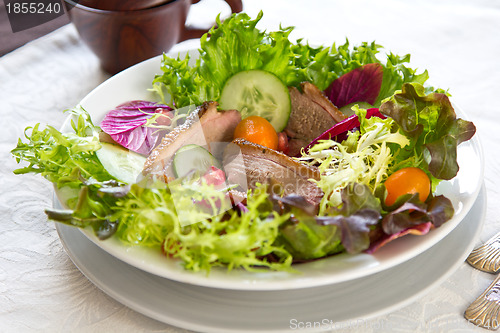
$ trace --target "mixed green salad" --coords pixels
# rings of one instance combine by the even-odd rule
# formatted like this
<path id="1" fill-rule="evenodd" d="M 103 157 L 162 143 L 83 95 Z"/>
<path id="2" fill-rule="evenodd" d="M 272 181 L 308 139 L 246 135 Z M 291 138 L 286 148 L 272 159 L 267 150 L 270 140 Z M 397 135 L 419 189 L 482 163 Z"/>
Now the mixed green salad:
<path id="1" fill-rule="evenodd" d="M 184 58 L 162 57 L 161 75 L 154 77 L 151 87 L 160 101 L 129 101 L 110 111 L 98 126 L 82 106 L 70 110 L 72 131 L 66 132 L 38 124 L 25 130 L 25 136 L 12 151 L 13 156 L 28 165 L 15 170 L 16 174 L 37 173 L 49 180 L 66 199 L 64 210 L 46 209 L 49 219 L 81 228 L 91 228 L 100 239 L 115 237 L 130 245 L 156 248 L 164 253 L 167 260 L 181 260 L 186 269 L 197 271 L 218 267 L 250 269 L 293 270 L 293 264 L 341 253 L 372 253 L 388 242 L 407 234 L 424 234 L 453 218 L 454 210 L 450 200 L 434 193 L 438 182 L 454 178 L 458 171 L 457 146 L 474 135 L 475 127 L 471 122 L 457 118 L 446 91 L 425 85 L 429 74 L 409 68 L 410 55 L 381 54 L 382 47 L 373 42 L 351 47 L 348 41 L 340 45 L 314 47 L 302 40 L 290 41 L 291 27 L 269 32 L 256 28 L 262 14 L 254 19 L 241 12 L 221 22 L 202 38 L 197 61 L 191 65 L 189 55 Z M 322 194 L 318 199 L 305 197 L 297 188 L 287 192 L 283 183 L 271 175 L 244 190 L 240 200 L 234 200 L 231 192 L 242 188 L 231 182 L 220 158 L 201 145 L 187 144 L 178 149 L 174 157 L 174 175 L 161 179 L 148 177 L 143 168 L 165 137 L 187 123 L 196 108 L 210 101 L 217 102 L 220 110 L 236 109 L 244 128 L 233 130 L 235 142 L 246 149 L 258 147 L 262 156 L 248 153 L 247 158 L 271 159 L 282 167 L 298 163 L 314 175 L 307 182 Z M 300 137 L 290 126 L 298 111 L 308 116 L 307 108 L 294 111 L 293 93 L 301 99 L 306 92 L 306 82 L 322 95 L 320 100 L 340 113 L 325 118 L 334 123 L 311 140 Z M 292 146 L 299 143 L 298 153 L 291 153 Z M 264 132 L 251 132 L 259 124 Z"/>

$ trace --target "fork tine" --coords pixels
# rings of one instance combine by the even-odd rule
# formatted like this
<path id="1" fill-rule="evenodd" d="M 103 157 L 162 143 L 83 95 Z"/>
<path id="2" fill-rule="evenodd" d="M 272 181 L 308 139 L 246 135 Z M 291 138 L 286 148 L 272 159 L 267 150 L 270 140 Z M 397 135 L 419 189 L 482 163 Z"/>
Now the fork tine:
<path id="1" fill-rule="evenodd" d="M 485 243 L 471 252 L 467 259 L 467 262 L 474 267 L 480 270 L 491 273 L 497 273 L 500 269 L 500 232 L 499 232 Z"/>

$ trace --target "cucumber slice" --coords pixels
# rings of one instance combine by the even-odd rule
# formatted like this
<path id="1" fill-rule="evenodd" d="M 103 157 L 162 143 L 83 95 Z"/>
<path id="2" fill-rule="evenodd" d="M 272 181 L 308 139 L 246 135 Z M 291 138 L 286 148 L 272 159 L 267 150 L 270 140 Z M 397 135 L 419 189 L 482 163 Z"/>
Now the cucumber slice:
<path id="1" fill-rule="evenodd" d="M 102 147 L 96 151 L 96 155 L 103 166 L 108 172 L 112 176 L 118 180 L 128 184 L 136 183 L 138 177 L 143 170 L 146 157 L 117 145 L 106 143 L 101 143 Z"/>
<path id="2" fill-rule="evenodd" d="M 184 146 L 183 146 L 177 150 L 173 158 L 173 169 L 176 177 L 178 178 L 186 176 L 189 173 L 193 171 L 203 174 L 212 166 L 214 166 L 220 169 L 220 164 L 207 149 L 195 144 L 189 144 Z"/>
<path id="3" fill-rule="evenodd" d="M 355 113 L 353 109 L 352 111 L 352 107 L 355 105 L 357 105 L 360 107 L 358 108 L 368 109 L 373 107 L 373 106 L 366 102 L 355 102 L 344 106 L 339 109 L 344 115 L 349 116 L 354 115 Z"/>
<path id="4" fill-rule="evenodd" d="M 271 73 L 263 70 L 250 70 L 240 72 L 232 76 L 225 84 L 222 90 L 219 104 L 222 109 L 235 109 L 241 112 L 242 119 L 253 115 L 262 117 L 269 121 L 277 132 L 281 132 L 287 125 L 291 110 L 291 104 L 288 89 L 281 81 L 278 77 Z"/>

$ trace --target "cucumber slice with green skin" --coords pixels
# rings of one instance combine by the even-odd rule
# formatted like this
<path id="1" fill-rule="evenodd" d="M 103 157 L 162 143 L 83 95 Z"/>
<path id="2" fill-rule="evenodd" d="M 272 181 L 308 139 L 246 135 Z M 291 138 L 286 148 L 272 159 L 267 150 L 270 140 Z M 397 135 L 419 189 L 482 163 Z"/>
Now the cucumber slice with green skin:
<path id="1" fill-rule="evenodd" d="M 215 159 L 211 153 L 207 150 L 199 145 L 193 144 L 188 144 L 178 149 L 174 155 L 173 160 L 173 167 L 174 173 L 177 178 L 183 177 L 193 171 L 203 174 L 212 166 L 214 166 L 220 169 L 220 165 L 217 159 Z"/>
<path id="2" fill-rule="evenodd" d="M 278 77 L 271 73 L 263 70 L 250 70 L 240 72 L 232 76 L 225 84 L 222 90 L 219 103 L 221 108 L 226 110 L 235 109 L 241 112 L 243 119 L 249 116 L 259 116 L 264 118 L 269 121 L 277 132 L 282 132 L 287 125 L 291 110 L 291 104 L 288 89 L 281 81 Z"/>
<path id="3" fill-rule="evenodd" d="M 101 143 L 101 148 L 96 151 L 96 155 L 103 166 L 111 176 L 122 182 L 129 184 L 136 183 L 138 177 L 141 173 L 144 167 L 146 157 L 117 145 L 106 143 Z"/>

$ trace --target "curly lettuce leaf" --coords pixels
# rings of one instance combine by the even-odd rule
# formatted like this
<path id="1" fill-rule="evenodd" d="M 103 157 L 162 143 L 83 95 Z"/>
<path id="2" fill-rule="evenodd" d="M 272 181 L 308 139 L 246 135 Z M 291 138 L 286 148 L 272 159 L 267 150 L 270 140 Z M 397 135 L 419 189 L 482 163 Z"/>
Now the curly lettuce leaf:
<path id="1" fill-rule="evenodd" d="M 404 65 L 410 62 L 410 55 L 400 56 L 396 55 L 391 52 L 387 56 L 387 60 L 384 66 L 382 83 L 379 94 L 376 101 L 372 104 L 379 106 L 385 98 L 387 98 L 393 95 L 395 91 L 402 89 L 403 83 L 415 82 L 423 85 L 428 80 L 429 76 L 427 70 L 425 70 L 419 74 L 416 73 L 416 69 L 410 68 Z M 429 87 L 428 90 L 432 90 L 435 88 Z"/>
<path id="2" fill-rule="evenodd" d="M 183 59 L 163 56 L 161 68 L 163 73 L 154 77 L 152 90 L 158 93 L 164 102 L 173 107 L 179 108 L 190 105 L 198 105 L 207 100 L 218 101 L 225 82 L 233 75 L 243 70 L 260 69 L 273 73 L 287 86 L 297 86 L 304 81 L 312 82 L 321 90 L 325 90 L 332 82 L 347 73 L 368 64 L 379 64 L 383 66 L 383 76 L 377 69 L 377 75 L 382 77 L 382 83 L 377 85 L 379 93 L 370 99 L 375 105 L 401 87 L 404 82 L 424 82 L 427 78 L 427 73 L 415 74 L 416 71 L 405 66 L 410 56 L 400 57 L 389 53 L 385 66 L 377 57 L 381 47 L 374 42 L 351 46 L 348 40 L 343 44 L 339 45 L 312 47 L 300 39 L 293 43 L 288 38 L 294 27 L 282 28 L 269 32 L 259 30 L 256 26 L 263 16 L 261 11 L 256 18 L 252 19 L 245 13 L 234 14 L 222 22 L 218 16 L 216 25 L 200 39 L 199 58 L 191 66 L 189 54 Z"/>
<path id="3" fill-rule="evenodd" d="M 338 123 L 323 133 L 318 137 L 312 141 L 309 145 L 304 148 L 304 152 L 307 153 L 311 147 L 319 143 L 320 141 L 333 139 L 338 142 L 341 142 L 347 139 L 349 132 L 359 129 L 360 123 L 358 115 L 352 115 Z M 377 108 L 371 108 L 367 110 L 365 117 L 368 118 L 375 116 L 381 118 L 386 118 L 379 111 Z"/>
<path id="4" fill-rule="evenodd" d="M 280 215 L 272 210 L 272 206 L 265 189 L 258 188 L 249 193 L 245 212 L 241 214 L 236 210 L 181 228 L 176 223 L 173 229 L 165 235 L 165 240 L 162 246 L 163 251 L 169 256 L 182 259 L 186 268 L 195 271 L 204 270 L 208 272 L 213 266 L 225 266 L 228 270 L 243 268 L 249 271 L 256 271 L 263 268 L 269 268 L 275 270 L 291 270 L 292 257 L 290 253 L 280 245 L 276 244 L 280 226 L 290 218 L 289 214 Z M 267 258 L 272 255 L 273 261 Z"/>
<path id="5" fill-rule="evenodd" d="M 102 165 L 95 153 L 101 146 L 99 142 L 99 128 L 93 124 L 89 115 L 83 108 L 76 108 L 68 111 L 75 117 L 71 121 L 71 125 L 74 132 L 68 133 L 62 133 L 50 126 L 41 129 L 39 124 L 25 130 L 26 143 L 19 139 L 17 146 L 11 152 L 18 162 L 28 162 L 28 166 L 14 170 L 15 174 L 34 173 L 40 174 L 66 193 L 70 193 L 65 204 L 71 208 L 70 210 L 59 210 L 47 209 L 46 213 L 51 220 L 82 228 L 90 226 L 99 238 L 104 239 L 111 236 L 116 229 L 115 223 L 107 219 L 115 202 L 114 197 L 102 196 L 99 192 L 102 188 L 115 187 L 119 185 Z"/>
<path id="6" fill-rule="evenodd" d="M 352 118 L 348 118 L 345 123 L 339 123 L 339 131 L 344 130 L 359 123 L 359 130 L 347 133 L 347 139 L 340 143 L 333 140 L 320 140 L 311 147 L 307 151 L 299 160 L 310 164 L 317 165 L 321 173 L 321 177 L 317 184 L 325 194 L 320 202 L 320 216 L 329 205 L 337 206 L 341 202 L 340 191 L 350 183 L 357 183 L 369 186 L 373 194 L 387 176 L 389 168 L 393 162 L 393 147 L 401 147 L 407 145 L 409 141 L 406 137 L 398 131 L 392 130 L 395 124 L 394 119 L 373 117 L 377 113 L 375 108 L 369 114 L 367 110 L 354 108 L 357 114 Z M 330 130 L 324 135 L 340 135 L 335 126 Z"/>
<path id="7" fill-rule="evenodd" d="M 194 104 L 198 105 L 207 100 L 218 101 L 225 82 L 232 76 L 241 71 L 253 69 L 260 69 L 268 71 L 274 74 L 286 84 L 291 85 L 296 83 L 298 70 L 293 65 L 294 54 L 291 49 L 291 44 L 288 37 L 293 28 L 281 28 L 277 31 L 268 33 L 261 31 L 255 27 L 262 17 L 263 13 L 261 11 L 254 21 L 245 13 L 235 14 L 221 22 L 218 16 L 216 26 L 201 38 L 200 56 L 193 67 L 189 65 L 189 56 L 184 59 L 174 59 L 164 55 L 161 68 L 164 74 L 155 76 L 153 84 L 162 86 L 172 97 L 171 105 L 175 105 L 178 108 Z M 157 86 L 154 91 L 162 91 Z"/>
<path id="8" fill-rule="evenodd" d="M 401 153 L 395 157 L 395 165 L 400 167 L 407 161 L 419 161 L 419 165 L 413 165 L 429 171 L 431 175 L 437 179 L 449 180 L 456 176 L 459 169 L 457 161 L 457 145 L 472 138 L 476 129 L 472 122 L 457 118 L 452 105 L 447 95 L 442 93 L 434 93 L 426 94 L 424 87 L 417 83 L 404 83 L 401 91 L 384 101 L 380 108 L 381 113 L 395 120 L 399 127 L 410 140 L 410 144 L 402 149 Z M 428 151 L 430 155 L 430 162 L 426 161 L 425 157 Z"/>
<path id="9" fill-rule="evenodd" d="M 112 178 L 102 166 L 94 152 L 101 148 L 99 141 L 99 135 L 100 129 L 93 124 L 88 113 L 82 108 L 76 108 L 68 111 L 76 117 L 70 121 L 74 133 L 62 133 L 50 125 L 43 128 L 39 124 L 25 129 L 25 142 L 19 138 L 16 148 L 11 151 L 17 162 L 27 162 L 28 166 L 16 169 L 15 174 L 35 173 L 41 175 L 59 187 L 68 186 L 75 188 L 79 187 L 82 183 L 81 177 L 97 179 L 101 182 Z"/>
<path id="10" fill-rule="evenodd" d="M 241 267 L 251 271 L 263 266 L 278 270 L 290 270 L 292 255 L 276 242 L 280 225 L 289 220 L 289 214 L 279 214 L 273 210 L 273 206 L 266 191 L 257 191 L 248 196 L 247 205 L 244 210 L 222 207 L 220 203 L 226 198 L 226 193 L 205 182 L 193 184 L 171 182 L 168 187 L 164 184 L 151 184 L 147 181 L 127 186 L 113 179 L 102 166 L 95 153 L 100 148 L 99 139 L 100 128 L 93 125 L 87 112 L 80 108 L 71 111 L 76 117 L 72 122 L 74 133 L 62 133 L 50 126 L 43 129 L 38 125 L 26 130 L 27 143 L 20 140 L 12 153 L 17 160 L 27 162 L 28 166 L 16 170 L 16 174 L 38 173 L 65 190 L 69 188 L 71 194 L 66 203 L 68 209 L 47 209 L 46 213 L 50 220 L 81 228 L 92 228 L 98 238 L 103 239 L 113 236 L 128 244 L 162 248 L 166 254 L 182 259 L 187 269 L 209 271 L 211 267 L 223 265 L 229 269 Z M 182 212 L 182 219 L 190 221 L 184 226 L 180 223 L 179 212 Z M 197 209 L 193 209 L 193 203 L 199 203 Z"/>
<path id="11" fill-rule="evenodd" d="M 334 44 L 330 47 L 312 47 L 307 44 L 303 44 L 301 39 L 291 46 L 295 56 L 295 65 L 299 70 L 299 74 L 298 81 L 308 81 L 313 83 L 321 90 L 325 90 L 333 81 L 357 68 L 370 63 L 378 63 L 379 61 L 376 56 L 381 47 L 374 42 L 370 43 L 364 42 L 359 45 L 351 47 L 348 40 L 343 44 L 337 46 Z"/>

